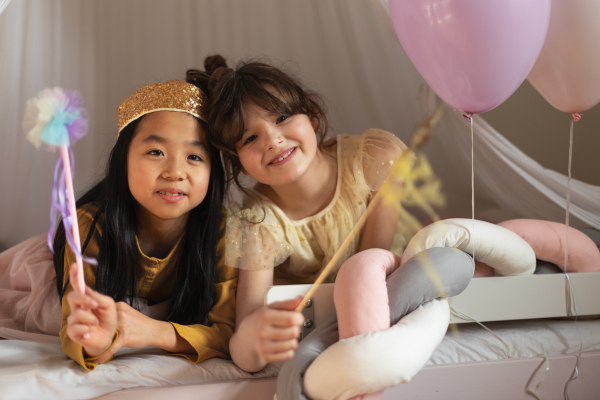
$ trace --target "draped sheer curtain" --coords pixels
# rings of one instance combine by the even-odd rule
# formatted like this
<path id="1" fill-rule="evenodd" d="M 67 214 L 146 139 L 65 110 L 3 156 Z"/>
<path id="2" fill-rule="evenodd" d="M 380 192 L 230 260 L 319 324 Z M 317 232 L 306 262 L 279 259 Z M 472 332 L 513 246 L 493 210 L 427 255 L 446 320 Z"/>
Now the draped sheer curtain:
<path id="1" fill-rule="evenodd" d="M 75 190 L 80 194 L 101 176 L 110 150 L 116 139 L 116 109 L 119 103 L 141 85 L 171 79 L 183 79 L 188 68 L 201 68 L 204 56 L 220 53 L 232 64 L 239 59 L 265 56 L 301 77 L 308 87 L 321 93 L 327 100 L 332 130 L 329 134 L 346 133 L 358 134 L 372 126 L 392 131 L 405 141 L 428 110 L 417 98 L 424 82 L 402 50 L 390 24 L 386 3 L 381 1 L 299 0 L 114 0 L 92 1 L 64 0 L 0 0 L 0 171 L 0 186 L 4 191 L 0 205 L 0 244 L 10 246 L 48 228 L 52 171 L 58 155 L 35 150 L 25 139 L 21 124 L 26 101 L 45 87 L 59 86 L 80 91 L 90 115 L 89 134 L 75 145 Z M 476 143 L 476 204 L 479 211 L 501 210 L 512 216 L 542 218 L 560 221 L 564 220 L 564 176 L 545 170 L 505 140 L 501 135 L 479 118 L 474 129 L 484 144 Z M 470 217 L 470 139 L 468 129 L 458 114 L 448 110 L 439 130 L 425 149 L 437 173 L 442 177 L 450 205 L 441 215 Z M 576 224 L 600 227 L 599 188 L 574 181 L 572 200 Z"/>
<path id="2" fill-rule="evenodd" d="M 0 15 L 8 5 L 8 3 L 11 1 L 9 0 L 0 0 Z"/>

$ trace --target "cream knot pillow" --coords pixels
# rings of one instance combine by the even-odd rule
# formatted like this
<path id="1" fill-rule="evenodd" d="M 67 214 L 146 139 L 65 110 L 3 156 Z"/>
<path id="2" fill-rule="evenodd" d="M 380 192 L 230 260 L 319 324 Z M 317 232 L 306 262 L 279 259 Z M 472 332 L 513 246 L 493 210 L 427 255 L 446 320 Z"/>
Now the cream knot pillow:
<path id="1" fill-rule="evenodd" d="M 310 365 L 304 376 L 304 390 L 308 396 L 316 400 L 343 400 L 358 395 L 373 392 L 407 382 L 423 368 L 444 337 L 449 323 L 450 313 L 448 302 L 445 298 L 426 303 L 404 317 L 395 325 L 387 329 L 343 339 L 329 347 Z"/>
<path id="2" fill-rule="evenodd" d="M 517 234 L 506 228 L 486 222 L 477 220 L 455 218 L 439 221 L 427 226 L 421 230 L 411 239 L 402 256 L 401 266 L 414 256 L 424 250 L 435 247 L 455 247 L 473 256 L 473 251 L 475 260 L 485 263 L 494 269 L 497 275 L 507 276 L 512 275 L 526 275 L 534 273 L 536 265 L 536 255 L 531 246 Z"/>

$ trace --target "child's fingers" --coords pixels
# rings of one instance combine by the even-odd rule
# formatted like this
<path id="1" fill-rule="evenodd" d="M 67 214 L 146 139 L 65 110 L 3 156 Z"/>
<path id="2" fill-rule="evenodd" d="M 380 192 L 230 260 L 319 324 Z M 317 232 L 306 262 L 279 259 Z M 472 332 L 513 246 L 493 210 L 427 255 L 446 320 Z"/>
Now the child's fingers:
<path id="1" fill-rule="evenodd" d="M 285 311 L 273 309 L 266 309 L 261 317 L 264 324 L 274 326 L 286 328 L 287 327 L 297 326 L 301 325 L 304 321 L 304 317 L 299 313 L 292 311 Z"/>
<path id="2" fill-rule="evenodd" d="M 86 286 L 86 295 L 87 295 L 95 301 L 97 302 L 99 308 L 103 308 L 104 309 L 114 307 L 116 307 L 115 304 L 114 300 L 110 297 L 102 294 L 92 289 L 88 286 Z"/>
<path id="3" fill-rule="evenodd" d="M 269 363 L 271 363 L 283 361 L 290 359 L 294 357 L 294 350 L 290 350 L 282 353 L 272 354 L 270 354 L 264 358 L 263 356 L 263 361 Z"/>
<path id="4" fill-rule="evenodd" d="M 267 306 L 270 308 L 280 310 L 284 310 L 293 311 L 299 305 L 302 300 L 302 296 L 297 296 L 296 298 L 289 300 L 277 302 L 272 303 Z"/>
<path id="5" fill-rule="evenodd" d="M 72 291 L 67 294 L 67 300 L 72 310 L 77 308 L 81 308 L 94 309 L 98 307 L 98 302 L 94 299 L 88 295 L 77 292 Z"/>
<path id="6" fill-rule="evenodd" d="M 296 349 L 298 345 L 298 341 L 295 339 L 281 341 L 263 340 L 258 343 L 258 351 L 261 358 L 265 363 L 281 361 L 294 357 L 295 348 Z"/>
<path id="7" fill-rule="evenodd" d="M 67 333 L 69 337 L 70 337 L 75 341 L 83 345 L 84 345 L 86 341 L 90 338 L 91 327 L 89 325 L 76 323 L 74 324 L 70 324 L 67 329 Z"/>
<path id="8" fill-rule="evenodd" d="M 75 291 L 79 291 L 78 287 L 79 272 L 76 263 L 72 263 L 69 270 L 69 274 L 70 282 L 73 288 L 75 288 Z"/>
<path id="9" fill-rule="evenodd" d="M 295 326 L 284 328 L 273 326 L 268 326 L 260 333 L 261 339 L 265 340 L 274 341 L 283 341 L 297 339 L 300 334 L 300 327 Z"/>
<path id="10" fill-rule="evenodd" d="M 74 309 L 67 319 L 68 324 L 77 324 L 96 325 L 100 322 L 94 314 L 89 311 L 82 309 Z"/>
<path id="11" fill-rule="evenodd" d="M 262 343 L 261 349 L 264 354 L 268 354 L 273 355 L 275 354 L 287 352 L 291 350 L 295 350 L 297 348 L 298 344 L 297 340 L 293 339 L 294 340 L 278 341 L 270 341 Z"/>

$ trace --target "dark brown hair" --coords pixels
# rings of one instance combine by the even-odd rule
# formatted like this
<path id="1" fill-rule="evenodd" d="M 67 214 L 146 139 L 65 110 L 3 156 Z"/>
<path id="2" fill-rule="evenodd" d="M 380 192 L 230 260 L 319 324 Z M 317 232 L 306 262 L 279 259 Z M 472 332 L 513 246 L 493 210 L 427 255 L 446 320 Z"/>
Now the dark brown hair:
<path id="1" fill-rule="evenodd" d="M 235 182 L 237 186 L 244 190 L 238 179 L 242 166 L 238 158 L 235 145 L 242 138 L 244 129 L 244 105 L 253 104 L 267 111 L 283 115 L 305 114 L 311 118 L 317 118 L 318 124 L 316 131 L 319 147 L 322 151 L 325 137 L 328 131 L 328 122 L 326 116 L 326 109 L 323 99 L 315 92 L 305 89 L 298 79 L 281 69 L 257 60 L 240 61 L 234 69 L 228 68 L 225 59 L 219 55 L 206 57 L 204 64 L 207 71 L 187 70 L 186 81 L 203 89 L 209 97 L 209 105 L 206 114 L 208 122 L 207 136 L 209 141 L 222 152 L 227 182 Z"/>

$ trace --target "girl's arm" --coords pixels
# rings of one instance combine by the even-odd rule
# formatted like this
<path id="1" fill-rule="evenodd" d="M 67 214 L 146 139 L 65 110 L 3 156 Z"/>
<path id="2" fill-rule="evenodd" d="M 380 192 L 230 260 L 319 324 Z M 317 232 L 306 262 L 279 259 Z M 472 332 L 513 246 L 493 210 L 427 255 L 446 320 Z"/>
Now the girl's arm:
<path id="1" fill-rule="evenodd" d="M 181 354 L 190 354 L 195 353 L 195 349 L 182 337 L 178 333 L 174 326 L 170 323 L 153 319 L 139 312 L 124 302 L 117 302 L 115 308 L 117 317 L 116 330 L 118 330 L 118 335 L 110 347 L 102 352 L 101 356 L 95 359 L 93 363 L 100 364 L 106 362 L 122 347 L 136 348 L 153 347 L 157 347 L 169 352 Z M 88 352 L 86 347 L 83 347 L 90 356 L 95 356 Z"/>
<path id="2" fill-rule="evenodd" d="M 88 357 L 95 358 L 106 352 L 116 338 L 117 320 L 117 314 L 115 304 L 111 298 L 96 292 L 86 285 L 84 294 L 71 290 L 66 297 L 66 301 L 71 311 L 67 319 L 66 333 L 72 341 L 82 346 L 85 353 Z M 77 269 L 76 264 L 71 265 L 71 281 L 76 283 Z"/>
<path id="3" fill-rule="evenodd" d="M 195 352 L 189 343 L 179 336 L 173 326 L 169 323 L 152 319 L 144 315 L 124 302 L 115 303 L 112 298 L 98 293 L 86 285 L 86 290 L 84 294 L 70 290 L 66 298 L 69 315 L 67 319 L 66 334 L 71 341 L 83 347 L 85 358 L 85 365 L 87 369 L 94 369 L 92 364 L 100 364 L 108 360 L 122 347 L 140 348 L 152 346 L 159 347 L 172 352 Z M 74 263 L 70 269 L 70 282 L 77 282 L 77 267 Z"/>
<path id="4" fill-rule="evenodd" d="M 172 335 L 163 336 L 167 341 L 158 346 L 163 349 L 166 354 L 177 355 L 187 358 L 191 362 L 198 363 L 213 357 L 224 358 L 230 358 L 229 342 L 235 328 L 235 300 L 238 282 L 238 269 L 226 267 L 221 258 L 218 269 L 218 281 L 215 285 L 215 291 L 213 305 L 208 315 L 207 325 L 182 325 L 175 323 L 165 323 L 172 333 L 176 334 L 177 344 Z M 225 247 L 223 238 L 219 243 L 220 248 Z"/>
<path id="5" fill-rule="evenodd" d="M 115 330 L 111 328 L 110 333 L 106 333 L 107 339 L 98 340 L 97 336 L 92 340 L 81 340 L 86 327 L 82 326 L 87 321 L 95 321 L 100 315 L 106 320 L 102 324 L 107 330 L 110 323 L 116 323 L 116 313 L 113 300 L 111 307 L 108 303 L 102 302 L 96 305 L 98 301 L 87 294 L 74 293 L 72 285 L 68 283 L 62 301 L 62 317 L 60 335 L 63 349 L 66 355 L 88 370 L 93 370 L 96 365 L 93 361 L 93 357 L 101 353 L 102 348 L 108 348 L 115 337 Z M 80 238 L 82 244 L 86 242 L 88 234 L 93 229 L 90 240 L 85 250 L 84 256 L 96 258 L 98 254 L 98 245 L 101 235 L 98 226 L 92 226 L 96 208 L 92 206 L 83 206 L 77 210 Z M 71 272 L 71 267 L 75 262 L 75 256 L 69 245 L 65 244 L 64 252 L 63 283 L 73 282 L 78 278 L 74 275 L 76 271 Z M 84 279 L 87 286 L 93 286 L 95 279 L 94 268 L 84 261 Z M 100 307 L 101 309 L 98 315 L 89 312 L 92 307 Z M 106 319 L 114 310 L 115 320 L 110 322 Z M 80 325 L 74 329 L 69 328 L 70 321 L 73 327 Z M 84 350 L 84 344 L 89 345 Z M 69 329 L 72 335 L 67 334 Z"/>
<path id="6" fill-rule="evenodd" d="M 362 151 L 362 160 L 364 181 L 371 192 L 370 199 L 373 199 L 383 184 L 385 179 L 391 171 L 397 157 L 409 150 L 401 140 L 394 135 L 381 129 L 367 129 L 361 136 L 359 147 Z M 391 249 L 396 231 L 399 217 L 399 212 L 392 207 L 385 205 L 379 200 L 369 217 L 361 233 L 358 250 L 361 251 L 372 248 Z"/>
<path id="7" fill-rule="evenodd" d="M 235 328 L 236 293 L 238 282 L 238 269 L 225 266 L 223 254 L 225 250 L 225 238 L 223 235 L 218 243 L 217 252 L 220 256 L 217 268 L 217 281 L 214 286 L 213 306 L 208 314 L 206 325 L 183 325 L 171 322 L 156 321 L 156 331 L 160 333 L 154 346 L 161 348 L 167 354 L 182 356 L 192 362 L 197 363 L 213 357 L 224 358 L 229 358 L 230 354 L 229 347 L 229 342 Z M 223 212 L 221 231 L 225 231 L 227 213 Z"/>
<path id="8" fill-rule="evenodd" d="M 168 353 L 182 356 L 193 362 L 197 363 L 212 357 L 229 358 L 228 344 L 235 327 L 235 298 L 238 276 L 238 269 L 225 267 L 221 258 L 218 268 L 218 276 L 215 291 L 213 306 L 208 315 L 207 325 L 193 325 L 187 326 L 151 319 L 124 303 L 115 303 L 109 298 L 98 293 L 96 294 L 111 301 L 117 317 L 117 328 L 120 334 L 115 336 L 116 330 L 111 330 L 110 341 L 98 347 L 110 346 L 104 354 L 98 353 L 100 349 L 84 348 L 82 341 L 73 333 L 74 341 L 67 332 L 69 323 L 68 318 L 78 306 L 71 307 L 67 298 L 73 287 L 69 285 L 62 302 L 62 324 L 60 335 L 66 355 L 87 369 L 92 370 L 99 364 L 108 360 L 120 347 L 139 347 L 153 346 L 161 348 Z M 81 242 L 84 243 L 94 214 L 93 211 L 78 210 Z M 85 255 L 91 257 L 96 257 L 98 253 L 98 245 L 101 235 L 96 226 Z M 69 275 L 70 266 L 76 258 L 67 245 L 65 251 L 65 283 Z M 93 286 L 95 279 L 94 269 L 84 262 L 85 281 L 87 285 Z M 222 253 L 224 246 L 224 238 L 219 243 L 219 252 Z M 92 298 L 90 298 L 82 301 L 90 306 Z M 95 322 L 88 314 L 87 319 Z"/>
<path id="9" fill-rule="evenodd" d="M 84 366 L 88 369 L 93 369 L 95 365 L 106 362 L 122 347 L 136 348 L 157 347 L 168 353 L 183 356 L 196 363 L 212 357 L 228 358 L 229 353 L 227 348 L 229 339 L 233 333 L 235 289 L 237 282 L 237 270 L 228 269 L 229 274 L 219 273 L 220 279 L 216 286 L 215 304 L 209 313 L 207 325 L 192 325 L 186 326 L 153 319 L 139 312 L 124 302 L 115 303 L 111 298 L 96 292 L 87 287 L 86 295 L 71 292 L 68 297 L 69 306 L 77 311 L 68 318 L 66 332 L 71 341 L 83 347 Z M 92 333 L 86 338 L 80 333 Z M 77 278 L 72 276 L 71 281 Z"/>
<path id="10" fill-rule="evenodd" d="M 230 350 L 233 361 L 241 368 L 249 372 L 255 372 L 261 370 L 270 362 L 282 361 L 293 357 L 294 350 L 297 346 L 300 329 L 303 319 L 301 315 L 293 311 L 301 299 L 296 299 L 272 304 L 267 307 L 263 306 L 264 302 L 264 295 L 273 282 L 273 269 L 257 271 L 240 270 L 238 288 L 236 300 L 236 330 L 230 341 Z"/>
<path id="11" fill-rule="evenodd" d="M 376 207 L 369 216 L 361 233 L 359 242 L 358 251 L 362 251 L 372 248 L 379 248 L 387 250 L 391 249 L 397 227 L 399 215 L 398 211 L 391 207 L 384 204 L 380 200 L 374 207 Z M 371 198 L 374 198 L 377 192 L 372 192 Z"/>
<path id="12" fill-rule="evenodd" d="M 166 322 L 152 319 L 140 313 L 125 303 L 116 303 L 119 316 L 119 333 L 123 340 L 110 349 L 116 351 L 120 346 L 133 347 L 141 347 L 152 346 L 161 348 L 165 354 L 181 356 L 194 363 L 198 363 L 213 357 L 226 358 L 230 357 L 229 342 L 235 328 L 235 299 L 238 281 L 238 269 L 225 266 L 221 257 L 217 271 L 218 276 L 215 288 L 212 308 L 209 312 L 206 325 L 197 324 L 193 325 L 183 325 L 171 322 Z M 97 361 L 102 362 L 109 359 L 112 354 L 108 353 Z M 219 241 L 219 254 L 224 246 L 224 237 Z"/>

